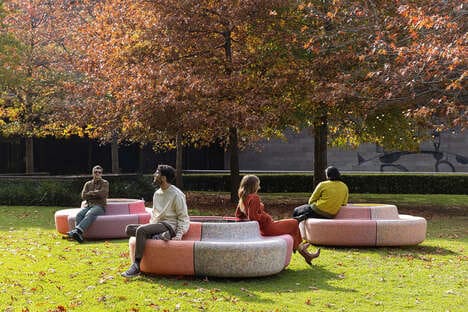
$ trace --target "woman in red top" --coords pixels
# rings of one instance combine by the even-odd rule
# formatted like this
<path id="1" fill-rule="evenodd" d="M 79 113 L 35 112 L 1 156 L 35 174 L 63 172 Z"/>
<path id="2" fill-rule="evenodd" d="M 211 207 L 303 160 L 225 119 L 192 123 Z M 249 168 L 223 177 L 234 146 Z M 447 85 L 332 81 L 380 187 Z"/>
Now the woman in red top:
<path id="1" fill-rule="evenodd" d="M 236 210 L 236 217 L 258 222 L 262 236 L 271 236 L 287 234 L 292 236 L 294 241 L 293 246 L 294 253 L 297 250 L 304 258 L 307 263 L 311 264 L 312 259 L 318 257 L 320 253 L 320 249 L 318 249 L 316 253 L 312 254 L 307 251 L 307 247 L 311 244 L 307 243 L 302 243 L 302 239 L 299 228 L 297 219 L 283 219 L 275 222 L 270 215 L 264 210 L 264 206 L 257 193 L 260 188 L 260 181 L 258 177 L 254 175 L 245 175 L 241 181 L 238 192 L 239 198 L 239 203 Z"/>

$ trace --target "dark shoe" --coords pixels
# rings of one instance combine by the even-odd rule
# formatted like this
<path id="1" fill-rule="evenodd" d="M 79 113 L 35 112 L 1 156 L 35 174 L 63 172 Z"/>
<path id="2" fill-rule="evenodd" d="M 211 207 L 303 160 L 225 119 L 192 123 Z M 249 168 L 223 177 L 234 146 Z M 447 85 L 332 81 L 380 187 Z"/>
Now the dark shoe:
<path id="1" fill-rule="evenodd" d="M 79 243 L 83 243 L 84 239 L 82 235 L 83 234 L 81 234 L 77 231 L 71 231 L 73 232 L 72 235 L 73 239 L 77 241 Z"/>
<path id="2" fill-rule="evenodd" d="M 140 275 L 140 271 L 139 266 L 135 263 L 133 263 L 127 271 L 121 274 L 124 277 L 129 278 L 134 277 Z"/>
<path id="3" fill-rule="evenodd" d="M 302 243 L 304 244 L 300 244 L 298 248 L 299 253 L 303 256 L 306 262 L 310 265 L 311 265 L 312 260 L 320 256 L 320 248 L 314 253 L 312 254 L 307 251 L 308 246 L 309 248 L 310 243 Z"/>

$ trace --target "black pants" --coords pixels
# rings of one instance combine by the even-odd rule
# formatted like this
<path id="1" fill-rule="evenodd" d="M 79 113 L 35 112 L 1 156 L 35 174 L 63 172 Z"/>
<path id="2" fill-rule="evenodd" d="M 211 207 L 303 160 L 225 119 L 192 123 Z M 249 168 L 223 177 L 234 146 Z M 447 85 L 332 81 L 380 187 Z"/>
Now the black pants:
<path id="1" fill-rule="evenodd" d="M 131 224 L 127 225 L 126 230 L 126 234 L 129 236 L 135 236 L 136 238 L 135 256 L 135 260 L 138 261 L 142 259 L 144 251 L 146 240 L 156 234 L 160 234 L 164 232 L 169 231 L 172 237 L 176 236 L 175 235 L 174 231 L 170 225 L 160 222 L 152 223 L 140 225 L 141 224 Z"/>
<path id="2" fill-rule="evenodd" d="M 305 204 L 294 208 L 293 214 L 293 218 L 304 220 L 308 218 L 331 219 L 330 218 L 317 213 L 311 206 L 314 205 Z"/>

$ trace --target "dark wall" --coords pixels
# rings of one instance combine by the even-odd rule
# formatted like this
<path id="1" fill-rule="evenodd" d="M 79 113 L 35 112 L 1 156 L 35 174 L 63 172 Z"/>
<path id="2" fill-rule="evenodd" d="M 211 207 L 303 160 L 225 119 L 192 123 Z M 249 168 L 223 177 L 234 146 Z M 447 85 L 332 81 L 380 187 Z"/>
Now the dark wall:
<path id="1" fill-rule="evenodd" d="M 98 141 L 75 137 L 65 139 L 44 138 L 34 140 L 34 150 L 35 172 L 53 175 L 76 174 L 88 174 L 94 165 L 99 164 L 103 166 L 105 171 L 109 172 L 111 168 L 111 144 L 100 144 Z M 132 173 L 137 172 L 152 173 L 158 164 L 164 163 L 175 166 L 176 152 L 174 151 L 155 153 L 149 145 L 142 148 L 136 144 L 121 144 L 119 148 L 119 165 L 122 173 Z M 190 148 L 184 149 L 183 158 L 183 170 L 217 170 L 224 169 L 224 152 L 222 148 L 215 146 L 200 149 Z M 10 139 L 0 138 L 0 173 L 24 173 L 24 139 Z"/>

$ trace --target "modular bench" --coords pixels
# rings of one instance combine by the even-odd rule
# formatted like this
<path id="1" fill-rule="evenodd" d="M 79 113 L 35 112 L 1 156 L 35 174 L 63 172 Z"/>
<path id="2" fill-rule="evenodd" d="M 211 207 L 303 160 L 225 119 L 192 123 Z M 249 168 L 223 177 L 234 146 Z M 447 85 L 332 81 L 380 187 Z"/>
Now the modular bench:
<path id="1" fill-rule="evenodd" d="M 84 232 L 84 237 L 88 239 L 101 239 L 124 238 L 128 237 L 125 231 L 127 224 L 145 224 L 149 222 L 151 214 L 150 213 L 151 209 L 146 208 L 143 200 L 131 199 L 108 199 L 105 214 L 97 217 L 90 227 Z M 56 229 L 60 234 L 65 234 L 75 228 L 75 224 L 76 216 L 81 208 L 72 208 L 55 211 L 55 223 Z"/>
<path id="2" fill-rule="evenodd" d="M 416 245 L 424 241 L 426 234 L 426 220 L 421 217 L 399 214 L 396 205 L 380 204 L 349 204 L 342 207 L 337 215 L 334 219 L 326 219 L 310 218 L 300 223 L 300 227 L 303 238 L 317 245 L 344 246 L 399 246 Z"/>
<path id="3" fill-rule="evenodd" d="M 290 263 L 293 244 L 293 240 L 290 235 L 270 236 L 261 236 L 258 223 L 254 221 L 241 221 L 235 222 L 218 217 L 191 217 L 189 230 L 180 241 L 174 240 L 168 241 L 147 239 L 144 252 L 140 265 L 141 272 L 160 275 L 189 275 L 223 277 L 256 277 L 272 275 L 280 272 Z M 130 258 L 133 262 L 135 249 L 135 237 L 129 239 Z"/>

